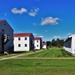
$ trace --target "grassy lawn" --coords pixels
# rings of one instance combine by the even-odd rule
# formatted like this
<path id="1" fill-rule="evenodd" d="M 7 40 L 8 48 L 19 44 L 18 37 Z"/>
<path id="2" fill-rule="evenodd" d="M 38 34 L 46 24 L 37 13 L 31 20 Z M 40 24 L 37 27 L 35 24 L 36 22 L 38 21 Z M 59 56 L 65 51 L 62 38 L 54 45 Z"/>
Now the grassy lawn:
<path id="1" fill-rule="evenodd" d="M 33 54 L 29 54 L 25 56 L 18 57 L 18 59 L 12 59 L 4 60 L 0 61 L 0 75 L 75 75 L 75 59 L 23 59 L 26 58 L 30 57 L 32 58 L 36 57 L 41 58 L 45 58 L 43 57 L 50 58 L 56 58 L 61 57 L 66 58 L 64 57 L 70 58 L 68 57 L 74 58 L 70 56 L 72 55 L 70 54 L 62 49 L 63 48 L 49 48 L 51 49 L 41 51 L 41 52 L 36 53 L 35 51 Z"/>
<path id="2" fill-rule="evenodd" d="M 24 59 L 26 60 L 22 59 L 12 59 L 8 60 L 0 61 L 0 75 L 75 75 L 75 60 L 73 59 L 66 59 L 68 60 L 64 59 L 58 59 L 54 60 L 56 59 L 49 59 L 51 60 L 47 59 L 42 60 L 44 59 L 40 60 L 40 59 L 38 60 L 34 59 L 36 60 L 32 59 Z"/>
<path id="3" fill-rule="evenodd" d="M 31 57 L 50 57 L 48 58 L 52 57 L 50 58 L 55 57 L 71 57 L 72 55 L 61 48 L 55 48 L 57 47 L 53 48 L 55 47 L 49 49 L 47 50 L 43 50 L 42 52 L 36 53 L 35 51 L 35 54 L 28 54 L 30 55 L 20 57 L 20 58 Z"/>

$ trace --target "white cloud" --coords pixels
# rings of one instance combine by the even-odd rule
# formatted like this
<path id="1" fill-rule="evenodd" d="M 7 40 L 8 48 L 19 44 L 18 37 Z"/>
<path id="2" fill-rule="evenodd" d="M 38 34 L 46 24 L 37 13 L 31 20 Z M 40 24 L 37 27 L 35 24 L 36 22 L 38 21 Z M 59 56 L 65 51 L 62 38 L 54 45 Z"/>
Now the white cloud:
<path id="1" fill-rule="evenodd" d="M 34 36 L 37 36 L 39 34 L 33 33 Z"/>
<path id="2" fill-rule="evenodd" d="M 38 8 L 31 10 L 29 13 L 29 15 L 35 17 L 37 14 L 39 10 L 39 8 Z"/>
<path id="3" fill-rule="evenodd" d="M 72 34 L 73 33 L 68 33 L 68 36 L 71 36 Z"/>
<path id="4" fill-rule="evenodd" d="M 37 26 L 37 24 L 35 23 L 32 24 L 35 26 Z"/>
<path id="5" fill-rule="evenodd" d="M 7 13 L 4 13 L 5 16 L 7 16 Z"/>
<path id="6" fill-rule="evenodd" d="M 45 30 L 45 32 L 48 32 L 48 30 Z"/>
<path id="7" fill-rule="evenodd" d="M 42 38 L 45 36 L 38 36 Z"/>
<path id="8" fill-rule="evenodd" d="M 54 39 L 61 38 L 60 36 L 54 36 Z"/>
<path id="9" fill-rule="evenodd" d="M 41 23 L 42 26 L 49 24 L 50 25 L 55 25 L 59 23 L 56 21 L 61 20 L 59 18 L 47 17 L 43 19 Z"/>
<path id="10" fill-rule="evenodd" d="M 10 11 L 12 11 L 12 13 L 17 14 L 22 14 L 28 11 L 26 10 L 28 9 L 22 8 L 20 10 L 16 8 L 14 8 Z"/>

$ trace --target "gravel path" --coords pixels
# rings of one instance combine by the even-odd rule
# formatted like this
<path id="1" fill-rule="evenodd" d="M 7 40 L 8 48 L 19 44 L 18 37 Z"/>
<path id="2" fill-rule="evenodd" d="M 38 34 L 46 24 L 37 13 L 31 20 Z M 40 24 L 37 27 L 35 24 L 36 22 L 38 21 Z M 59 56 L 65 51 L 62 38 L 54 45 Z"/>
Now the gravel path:
<path id="1" fill-rule="evenodd" d="M 27 55 L 37 53 L 42 51 L 44 50 L 38 50 L 40 51 L 33 52 L 22 54 L 17 55 L 8 57 L 0 58 L 0 60 L 5 60 L 9 59 L 18 58 L 18 57 Z"/>

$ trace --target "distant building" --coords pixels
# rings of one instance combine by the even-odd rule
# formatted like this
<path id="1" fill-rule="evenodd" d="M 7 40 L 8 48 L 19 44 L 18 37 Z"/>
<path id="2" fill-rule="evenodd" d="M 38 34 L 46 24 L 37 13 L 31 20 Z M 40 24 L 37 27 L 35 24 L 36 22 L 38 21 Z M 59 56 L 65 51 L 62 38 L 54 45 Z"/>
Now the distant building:
<path id="1" fill-rule="evenodd" d="M 73 54 L 75 54 L 75 34 L 70 36 L 65 40 L 64 47 L 64 49 L 69 52 Z"/>
<path id="2" fill-rule="evenodd" d="M 42 42 L 42 47 L 43 49 L 47 49 L 47 43 L 46 42 Z"/>
<path id="3" fill-rule="evenodd" d="M 14 51 L 28 51 L 34 49 L 34 37 L 32 33 L 16 33 L 18 34 L 14 34 Z"/>
<path id="4" fill-rule="evenodd" d="M 42 49 L 42 39 L 38 37 L 39 38 L 34 38 L 34 49 Z"/>
<path id="5" fill-rule="evenodd" d="M 5 51 L 9 53 L 12 52 L 13 52 L 13 31 L 12 27 L 8 24 L 6 20 L 0 20 L 0 53 Z"/>

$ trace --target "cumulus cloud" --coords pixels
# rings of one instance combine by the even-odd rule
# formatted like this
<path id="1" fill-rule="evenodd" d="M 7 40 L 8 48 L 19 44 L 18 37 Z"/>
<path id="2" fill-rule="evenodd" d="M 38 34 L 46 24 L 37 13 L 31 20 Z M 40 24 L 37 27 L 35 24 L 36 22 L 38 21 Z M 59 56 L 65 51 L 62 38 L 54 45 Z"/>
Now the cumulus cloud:
<path id="1" fill-rule="evenodd" d="M 45 32 L 48 32 L 48 30 L 45 30 Z"/>
<path id="2" fill-rule="evenodd" d="M 60 36 L 54 36 L 54 39 L 60 38 Z"/>
<path id="3" fill-rule="evenodd" d="M 50 24 L 48 25 L 55 25 L 59 23 L 56 21 L 61 20 L 59 18 L 47 17 L 43 19 L 41 23 L 42 26 Z"/>
<path id="4" fill-rule="evenodd" d="M 35 23 L 32 24 L 35 26 L 37 26 L 37 24 Z"/>
<path id="5" fill-rule="evenodd" d="M 29 15 L 35 17 L 37 14 L 39 10 L 39 8 L 38 8 L 31 10 L 29 13 Z"/>
<path id="6" fill-rule="evenodd" d="M 68 33 L 68 36 L 71 36 L 72 34 L 73 33 Z"/>
<path id="7" fill-rule="evenodd" d="M 4 13 L 5 16 L 7 16 L 7 13 Z"/>
<path id="8" fill-rule="evenodd" d="M 35 36 L 39 35 L 37 33 L 33 33 L 34 37 Z"/>
<path id="9" fill-rule="evenodd" d="M 45 36 L 40 36 L 38 37 L 43 38 Z"/>
<path id="10" fill-rule="evenodd" d="M 12 13 L 17 14 L 22 14 L 28 11 L 26 10 L 28 9 L 22 8 L 20 10 L 16 8 L 14 8 L 10 11 L 12 11 Z"/>

